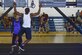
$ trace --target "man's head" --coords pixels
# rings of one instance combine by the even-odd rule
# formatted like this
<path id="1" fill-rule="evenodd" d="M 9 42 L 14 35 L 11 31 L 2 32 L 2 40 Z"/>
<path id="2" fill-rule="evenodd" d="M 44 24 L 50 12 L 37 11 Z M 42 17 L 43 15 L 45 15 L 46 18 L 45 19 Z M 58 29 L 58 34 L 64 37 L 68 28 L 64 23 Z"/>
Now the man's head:
<path id="1" fill-rule="evenodd" d="M 25 14 L 27 14 L 31 11 L 30 10 L 29 8 L 25 8 Z"/>

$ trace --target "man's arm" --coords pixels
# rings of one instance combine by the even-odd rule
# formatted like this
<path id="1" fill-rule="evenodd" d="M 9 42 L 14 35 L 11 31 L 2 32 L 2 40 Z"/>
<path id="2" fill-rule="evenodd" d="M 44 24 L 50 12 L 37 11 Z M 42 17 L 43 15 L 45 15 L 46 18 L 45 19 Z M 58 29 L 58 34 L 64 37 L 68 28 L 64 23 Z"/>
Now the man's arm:
<path id="1" fill-rule="evenodd" d="M 16 8 L 16 3 L 14 1 L 14 11 L 17 15 L 21 16 L 22 14 L 23 13 L 19 13 Z"/>
<path id="2" fill-rule="evenodd" d="M 36 16 L 40 14 L 41 9 L 41 5 L 39 5 L 39 9 L 38 12 L 34 13 L 31 13 L 31 16 Z"/>

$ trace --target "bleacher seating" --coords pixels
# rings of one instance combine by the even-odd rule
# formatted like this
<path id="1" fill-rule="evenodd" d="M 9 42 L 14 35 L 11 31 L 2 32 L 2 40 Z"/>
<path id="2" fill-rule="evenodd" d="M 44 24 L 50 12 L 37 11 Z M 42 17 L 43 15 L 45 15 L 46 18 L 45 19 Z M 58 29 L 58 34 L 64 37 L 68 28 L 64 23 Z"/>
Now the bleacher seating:
<path id="1" fill-rule="evenodd" d="M 49 26 L 49 30 L 50 32 L 61 31 L 66 31 L 65 27 L 64 29 L 64 24 L 67 22 L 66 19 L 65 19 L 62 17 L 49 17 L 48 21 L 49 20 L 48 22 Z M 36 33 L 39 29 L 39 18 L 37 17 L 33 17 L 32 20 L 33 20 L 32 24 L 33 26 L 32 31 L 36 31 Z M 11 30 L 11 26 L 8 28 L 6 29 L 5 30 L 3 25 L 0 21 L 0 31 L 3 32 L 1 31 L 6 32 L 12 31 Z M 78 26 L 81 30 L 82 30 L 82 26 Z M 60 21 L 61 20 L 63 21 Z"/>
<path id="2" fill-rule="evenodd" d="M 48 24 L 49 22 L 49 31 L 53 31 L 52 32 L 56 31 L 55 28 L 54 19 L 53 21 L 54 17 L 50 17 L 49 20 Z"/>
<path id="3" fill-rule="evenodd" d="M 55 17 L 54 19 L 55 27 L 56 31 L 60 31 L 58 32 L 62 31 L 66 31 L 64 27 L 64 22 L 65 22 L 63 17 Z"/>
<path id="4" fill-rule="evenodd" d="M 33 19 L 33 22 L 32 23 L 34 27 L 32 30 L 34 31 L 38 31 L 39 29 L 39 18 L 37 17 L 33 17 L 32 21 Z M 48 24 L 49 22 L 49 31 L 53 32 L 54 30 L 55 32 L 55 27 L 53 19 L 55 17 L 50 17 L 49 20 Z M 6 29 L 5 30 L 3 24 L 0 24 L 0 31 L 4 31 L 2 32 L 6 31 L 10 31 L 11 29 L 11 27 Z"/>

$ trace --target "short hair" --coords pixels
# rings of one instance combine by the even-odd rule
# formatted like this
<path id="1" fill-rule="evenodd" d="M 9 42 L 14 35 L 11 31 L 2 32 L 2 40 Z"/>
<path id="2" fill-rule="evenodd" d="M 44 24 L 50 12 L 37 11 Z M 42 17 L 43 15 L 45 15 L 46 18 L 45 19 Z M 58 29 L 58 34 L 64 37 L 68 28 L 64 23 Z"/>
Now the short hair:
<path id="1" fill-rule="evenodd" d="M 25 12 L 27 15 L 30 11 L 30 9 L 29 8 L 25 8 Z"/>

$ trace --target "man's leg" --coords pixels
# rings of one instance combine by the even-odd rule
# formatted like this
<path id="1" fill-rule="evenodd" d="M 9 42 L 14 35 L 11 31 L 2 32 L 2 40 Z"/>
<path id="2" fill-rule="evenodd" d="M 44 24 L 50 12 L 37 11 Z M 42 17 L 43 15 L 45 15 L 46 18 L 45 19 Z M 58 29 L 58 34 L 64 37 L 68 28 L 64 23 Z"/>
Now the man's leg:
<path id="1" fill-rule="evenodd" d="M 31 28 L 26 28 L 25 32 L 26 36 L 26 40 L 24 42 L 24 46 L 27 42 L 27 45 L 30 40 L 31 40 L 32 36 L 31 32 Z"/>
<path id="2" fill-rule="evenodd" d="M 13 34 L 12 41 L 12 46 L 17 44 L 16 43 L 16 41 L 15 43 L 17 35 L 15 34 Z"/>
<path id="3" fill-rule="evenodd" d="M 12 39 L 12 45 L 11 49 L 10 54 L 13 54 L 14 50 L 14 47 L 16 47 L 16 41 L 15 43 L 17 35 L 15 34 L 13 34 Z"/>
<path id="4" fill-rule="evenodd" d="M 23 35 L 25 31 L 24 28 L 20 28 L 22 29 L 20 30 L 18 36 L 18 40 L 19 44 L 17 45 L 19 45 L 19 49 L 23 51 L 24 51 L 22 44 L 22 35 Z"/>

